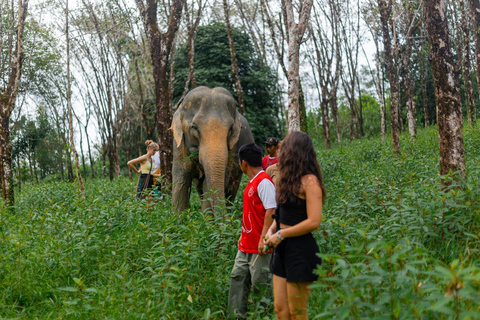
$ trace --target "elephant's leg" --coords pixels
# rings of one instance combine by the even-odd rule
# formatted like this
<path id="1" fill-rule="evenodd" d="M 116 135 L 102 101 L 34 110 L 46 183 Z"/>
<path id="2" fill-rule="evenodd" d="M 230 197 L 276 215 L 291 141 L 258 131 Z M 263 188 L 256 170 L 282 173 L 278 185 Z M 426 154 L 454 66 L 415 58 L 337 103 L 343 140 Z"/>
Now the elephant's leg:
<path id="1" fill-rule="evenodd" d="M 174 163 L 172 173 L 173 173 L 172 196 L 172 200 L 176 211 L 180 212 L 186 209 L 188 209 L 189 205 L 190 196 L 191 192 L 192 178 L 191 172 L 181 165 Z"/>

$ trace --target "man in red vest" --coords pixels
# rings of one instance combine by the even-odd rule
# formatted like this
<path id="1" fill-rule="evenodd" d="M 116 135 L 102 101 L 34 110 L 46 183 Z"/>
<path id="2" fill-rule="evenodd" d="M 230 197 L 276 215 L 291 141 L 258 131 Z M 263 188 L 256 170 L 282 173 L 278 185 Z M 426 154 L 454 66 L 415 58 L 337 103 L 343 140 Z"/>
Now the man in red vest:
<path id="1" fill-rule="evenodd" d="M 242 170 L 250 179 L 244 192 L 243 205 L 242 233 L 238 243 L 238 249 L 231 275 L 228 303 L 228 309 L 239 318 L 246 318 L 248 309 L 247 302 L 251 287 L 257 296 L 258 303 L 262 296 L 271 297 L 271 275 L 269 268 L 272 253 L 264 251 L 265 242 L 264 237 L 274 233 L 275 227 L 273 216 L 276 207 L 275 188 L 271 179 L 262 168 L 262 149 L 257 145 L 253 143 L 242 146 L 239 150 L 239 163 Z"/>

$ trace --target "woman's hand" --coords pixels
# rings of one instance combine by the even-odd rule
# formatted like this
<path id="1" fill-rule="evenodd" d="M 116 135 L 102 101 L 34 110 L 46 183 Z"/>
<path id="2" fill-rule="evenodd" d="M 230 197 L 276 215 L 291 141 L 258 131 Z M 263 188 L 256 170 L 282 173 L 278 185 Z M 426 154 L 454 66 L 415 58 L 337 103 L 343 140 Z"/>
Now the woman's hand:
<path id="1" fill-rule="evenodd" d="M 276 233 L 273 234 L 272 233 L 266 242 L 266 243 L 269 247 L 273 247 L 274 248 L 278 246 L 281 242 L 280 238 L 278 238 Z"/>

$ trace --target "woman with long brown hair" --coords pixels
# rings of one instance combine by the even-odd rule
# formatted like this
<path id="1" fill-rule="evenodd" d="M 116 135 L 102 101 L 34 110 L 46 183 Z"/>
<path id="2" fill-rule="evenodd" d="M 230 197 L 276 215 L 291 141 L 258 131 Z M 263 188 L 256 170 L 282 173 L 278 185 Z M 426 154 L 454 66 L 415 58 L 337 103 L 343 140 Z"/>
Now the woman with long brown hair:
<path id="1" fill-rule="evenodd" d="M 152 158 L 159 149 L 159 145 L 151 140 L 146 140 L 145 144 L 147 147 L 147 153 L 135 159 L 133 159 L 127 162 L 127 166 L 136 172 L 140 174 L 136 189 L 136 194 L 137 198 L 143 198 L 144 196 L 145 190 L 152 188 L 153 182 L 153 177 L 159 176 L 159 174 L 154 174 L 154 162 Z M 134 164 L 140 163 L 140 167 L 138 170 Z"/>
<path id="2" fill-rule="evenodd" d="M 322 207 L 326 194 L 321 173 L 312 141 L 307 134 L 300 132 L 292 132 L 283 140 L 279 156 L 278 169 L 281 174 L 276 189 L 277 204 L 276 217 L 277 232 L 270 236 L 266 244 L 275 248 L 271 264 L 271 270 L 273 274 L 274 301 L 275 311 L 279 320 L 288 319 L 307 319 L 307 309 L 310 292 L 309 285 L 319 277 L 313 272 L 322 261 L 317 255 L 319 248 L 311 232 L 319 228 L 322 217 Z"/>

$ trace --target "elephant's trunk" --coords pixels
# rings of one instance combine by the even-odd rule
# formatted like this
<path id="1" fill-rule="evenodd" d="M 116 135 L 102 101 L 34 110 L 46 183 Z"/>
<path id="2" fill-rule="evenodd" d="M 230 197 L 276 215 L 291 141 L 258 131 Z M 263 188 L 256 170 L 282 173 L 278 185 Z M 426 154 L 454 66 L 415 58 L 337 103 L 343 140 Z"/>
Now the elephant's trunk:
<path id="1" fill-rule="evenodd" d="M 202 207 L 204 209 L 210 207 L 215 211 L 217 205 L 218 205 L 225 199 L 225 182 L 226 170 L 228 162 L 228 151 L 227 142 L 225 139 L 225 134 L 218 134 L 218 132 L 208 137 L 203 137 L 204 144 L 199 147 L 199 161 L 203 168 L 205 174 L 205 178 L 203 188 L 203 192 L 206 193 L 203 200 Z"/>

